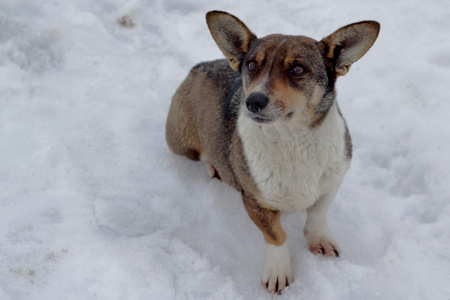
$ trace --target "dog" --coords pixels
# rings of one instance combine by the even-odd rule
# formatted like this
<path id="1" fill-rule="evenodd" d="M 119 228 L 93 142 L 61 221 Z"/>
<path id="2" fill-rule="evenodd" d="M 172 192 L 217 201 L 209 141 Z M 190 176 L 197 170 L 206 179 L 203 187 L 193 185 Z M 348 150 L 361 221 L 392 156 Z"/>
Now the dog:
<path id="1" fill-rule="evenodd" d="M 341 28 L 320 41 L 303 36 L 293 36 L 274 34 L 258 39 L 238 17 L 222 11 L 211 11 L 206 14 L 206 21 L 213 38 L 227 59 L 204 62 L 193 67 L 172 98 L 166 125 L 166 138 L 169 148 L 176 154 L 204 162 L 210 177 L 217 177 L 240 192 L 248 214 L 263 234 L 266 244 L 266 254 L 262 277 L 262 285 L 271 293 L 279 293 L 294 280 L 291 258 L 287 244 L 287 238 L 280 221 L 281 214 L 307 211 L 307 219 L 304 228 L 304 235 L 312 253 L 338 257 L 341 251 L 328 227 L 326 216 L 328 209 L 338 190 L 352 158 L 352 143 L 348 128 L 336 101 L 335 84 L 337 77 L 345 75 L 353 64 L 369 50 L 377 38 L 381 26 L 376 21 L 365 21 L 351 24 Z"/>

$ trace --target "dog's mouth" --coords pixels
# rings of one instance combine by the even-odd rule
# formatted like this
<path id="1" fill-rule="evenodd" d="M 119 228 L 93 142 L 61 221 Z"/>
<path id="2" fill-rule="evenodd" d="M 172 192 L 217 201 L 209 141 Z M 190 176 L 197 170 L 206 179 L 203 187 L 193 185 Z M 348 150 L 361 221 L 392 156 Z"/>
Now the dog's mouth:
<path id="1" fill-rule="evenodd" d="M 250 113 L 246 115 L 253 120 L 255 122 L 259 124 L 267 124 L 272 123 L 276 120 L 278 120 L 281 118 L 277 117 L 269 117 L 258 114 L 257 114 Z M 294 113 L 293 110 L 285 115 L 281 119 L 285 121 L 289 121 L 292 117 Z"/>
<path id="2" fill-rule="evenodd" d="M 274 118 L 269 116 L 264 112 L 262 112 L 254 113 L 247 110 L 246 111 L 245 109 L 244 114 L 253 121 L 258 124 L 266 124 L 270 123 L 274 121 Z"/>
<path id="3" fill-rule="evenodd" d="M 260 124 L 267 124 L 272 122 L 273 120 L 271 119 L 258 116 L 251 116 L 251 119 L 257 123 Z"/>

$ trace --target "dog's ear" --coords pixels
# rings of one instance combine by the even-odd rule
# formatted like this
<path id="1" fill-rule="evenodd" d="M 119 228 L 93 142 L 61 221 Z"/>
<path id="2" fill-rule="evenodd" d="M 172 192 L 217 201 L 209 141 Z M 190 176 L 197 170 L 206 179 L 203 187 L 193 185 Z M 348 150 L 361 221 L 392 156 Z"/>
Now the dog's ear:
<path id="1" fill-rule="evenodd" d="M 364 22 L 355 23 L 348 25 L 339 29 L 321 41 L 325 46 L 325 54 L 328 60 L 331 61 L 335 68 L 336 76 L 341 76 L 346 74 L 349 70 L 351 65 L 362 57 L 371 47 L 377 38 L 380 28 L 380 24 L 375 21 L 362 21 Z"/>
<path id="2" fill-rule="evenodd" d="M 227 59 L 232 69 L 237 71 L 248 50 L 250 42 L 256 37 L 246 26 L 244 23 L 234 16 L 225 12 L 217 11 L 211 11 L 206 14 L 206 20 L 210 31 L 214 40 Z"/>

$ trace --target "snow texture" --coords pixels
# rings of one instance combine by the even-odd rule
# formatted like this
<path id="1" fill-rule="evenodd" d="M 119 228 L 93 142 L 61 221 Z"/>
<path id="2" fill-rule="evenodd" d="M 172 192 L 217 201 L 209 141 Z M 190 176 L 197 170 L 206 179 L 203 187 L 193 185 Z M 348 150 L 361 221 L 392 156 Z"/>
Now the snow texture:
<path id="1" fill-rule="evenodd" d="M 224 183 L 209 179 L 203 165 L 172 154 L 165 142 L 165 120 L 172 95 L 191 67 L 198 62 L 222 57 L 207 28 L 204 18 L 206 12 L 213 9 L 225 10 L 239 16 L 259 37 L 272 33 L 298 34 L 320 39 L 343 25 L 371 18 L 381 23 L 380 36 L 371 50 L 337 84 L 338 100 L 353 137 L 354 155 L 351 168 L 328 214 L 330 228 L 343 251 L 340 259 L 319 257 L 310 253 L 302 232 L 306 214 L 288 215 L 282 219 L 294 263 L 295 281 L 278 299 L 450 299 L 450 100 L 450 4 L 447 0 L 345 1 L 239 1 L 235 0 L 199 1 L 166 0 L 142 1 L 96 0 L 44 1 L 0 1 L 0 299 L 271 299 L 260 283 L 265 247 L 262 235 L 246 214 L 239 194 Z"/>

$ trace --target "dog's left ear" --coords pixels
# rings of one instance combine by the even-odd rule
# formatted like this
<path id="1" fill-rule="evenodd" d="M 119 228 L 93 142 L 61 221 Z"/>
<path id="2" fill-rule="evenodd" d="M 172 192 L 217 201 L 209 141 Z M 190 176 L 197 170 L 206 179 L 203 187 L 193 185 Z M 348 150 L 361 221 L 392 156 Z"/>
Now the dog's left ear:
<path id="1" fill-rule="evenodd" d="M 351 65 L 362 57 L 371 47 L 377 38 L 380 28 L 380 24 L 375 21 L 362 21 L 364 22 L 355 23 L 348 25 L 339 29 L 321 41 L 325 45 L 326 57 L 334 65 L 336 76 L 344 76 L 349 70 Z"/>
<path id="2" fill-rule="evenodd" d="M 207 13 L 206 18 L 207 23 L 212 36 L 216 43 L 227 59 L 232 69 L 237 71 L 248 50 L 250 43 L 256 36 L 248 29 L 244 23 L 234 16 L 225 12 L 219 11 L 211 11 Z"/>

